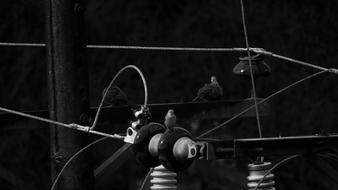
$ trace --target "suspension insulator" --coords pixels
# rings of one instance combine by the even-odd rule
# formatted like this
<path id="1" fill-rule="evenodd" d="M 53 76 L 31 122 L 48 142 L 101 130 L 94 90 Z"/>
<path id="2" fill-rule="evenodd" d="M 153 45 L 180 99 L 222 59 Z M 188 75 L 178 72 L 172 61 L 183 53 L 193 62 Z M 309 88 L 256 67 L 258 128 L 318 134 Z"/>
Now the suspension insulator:
<path id="1" fill-rule="evenodd" d="M 182 128 L 175 126 L 173 130 L 168 130 L 164 133 L 160 139 L 160 142 L 158 146 L 158 155 L 160 163 L 169 170 L 176 172 L 181 171 L 187 168 L 191 165 L 194 160 L 194 156 L 196 156 L 197 151 L 195 145 L 194 147 L 191 135 L 188 131 Z"/>
<path id="2" fill-rule="evenodd" d="M 176 190 L 177 188 L 176 183 L 177 185 L 177 180 L 176 178 L 177 174 L 168 170 L 162 165 L 161 165 L 154 168 L 151 174 L 152 179 L 150 180 L 151 184 L 150 190 Z"/>
<path id="3" fill-rule="evenodd" d="M 252 163 L 248 165 L 248 168 L 249 174 L 247 178 L 248 184 L 247 182 L 247 186 L 249 190 L 253 190 L 255 189 L 257 185 L 264 176 L 266 173 L 272 166 L 271 162 L 261 162 L 259 163 Z M 265 176 L 264 180 L 260 183 L 257 189 L 258 190 L 275 190 L 275 186 L 274 188 L 275 183 L 274 178 L 274 174 L 271 173 L 266 176 Z"/>
<path id="4" fill-rule="evenodd" d="M 255 78 L 258 77 L 262 77 L 267 76 L 271 74 L 271 68 L 266 63 L 264 60 L 264 55 L 260 54 L 255 54 L 257 55 L 251 55 L 252 71 Z M 233 72 L 234 74 L 239 76 L 250 77 L 251 72 L 250 69 L 249 61 L 249 57 L 241 57 L 239 58 L 240 62 L 233 68 Z"/>
<path id="5" fill-rule="evenodd" d="M 149 149 L 149 145 L 155 143 L 149 143 L 154 140 L 152 140 L 154 136 L 163 134 L 166 130 L 165 126 L 158 123 L 150 123 L 140 128 L 140 129 L 137 133 L 135 138 L 135 142 L 132 149 L 136 156 L 136 160 L 148 167 L 154 167 L 160 165 L 160 163 L 157 156 L 153 154 L 150 153 Z M 154 145 L 155 148 L 158 145 Z"/>

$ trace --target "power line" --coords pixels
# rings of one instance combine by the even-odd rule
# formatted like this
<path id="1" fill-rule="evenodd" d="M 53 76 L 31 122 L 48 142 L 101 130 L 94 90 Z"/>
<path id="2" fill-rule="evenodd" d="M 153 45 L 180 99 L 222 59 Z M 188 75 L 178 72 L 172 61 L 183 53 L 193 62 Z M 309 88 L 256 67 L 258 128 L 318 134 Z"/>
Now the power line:
<path id="1" fill-rule="evenodd" d="M 260 119 L 258 107 L 257 100 L 255 83 L 254 74 L 253 76 L 252 62 L 250 52 L 249 40 L 248 37 L 246 24 L 245 20 L 245 16 L 244 5 L 243 0 L 240 0 L 241 8 L 242 21 L 244 34 L 247 51 L 248 61 L 249 61 L 250 75 L 252 91 L 253 101 L 254 99 L 255 110 L 257 125 L 258 129 L 259 137 L 262 138 L 262 134 L 261 129 Z"/>
<path id="2" fill-rule="evenodd" d="M 143 74 L 141 70 L 137 67 L 133 65 L 127 65 L 118 71 L 118 72 L 113 78 L 110 82 L 107 88 L 104 93 L 97 111 L 95 116 L 94 121 L 91 127 L 90 126 L 90 130 L 93 130 L 96 126 L 100 112 L 107 94 L 115 81 L 119 76 L 121 73 L 127 69 L 135 69 L 141 78 L 143 84 L 144 92 L 144 102 L 143 107 L 146 108 L 148 103 L 148 90 L 147 83 Z"/>
<path id="3" fill-rule="evenodd" d="M 301 79 L 279 90 L 270 95 L 256 103 L 259 105 L 269 100 L 275 96 L 282 93 L 290 88 L 295 86 L 300 83 L 305 81 L 322 74 L 329 71 L 325 70 L 327 71 L 320 71 L 308 76 Z M 198 138 L 204 137 L 205 136 L 226 125 L 235 119 L 239 117 L 247 112 L 256 106 L 257 105 L 252 105 L 243 110 L 232 117 L 219 125 L 205 132 L 197 137 Z"/>
<path id="4" fill-rule="evenodd" d="M 81 131 L 85 132 L 102 136 L 111 138 L 120 139 L 124 139 L 124 137 L 117 134 L 113 134 L 113 135 L 97 131 L 92 130 L 91 131 L 89 126 L 84 126 L 77 124 L 73 123 L 67 124 L 60 122 L 44 118 L 21 112 L 5 108 L 1 107 L 0 106 L 0 111 L 1 111 L 13 114 L 18 115 L 29 118 L 44 122 L 60 126 L 64 127 Z"/>
<path id="5" fill-rule="evenodd" d="M 275 169 L 279 166 L 288 161 L 298 157 L 303 156 L 299 154 L 294 154 L 296 155 L 289 156 L 285 158 L 278 162 L 264 174 L 260 181 L 259 180 L 255 188 L 254 189 L 254 190 L 258 190 L 258 189 L 260 185 L 264 180 L 267 176 L 268 175 Z"/>
<path id="6" fill-rule="evenodd" d="M 162 51 L 186 51 L 209 52 L 246 52 L 248 48 L 220 48 L 188 47 L 176 47 L 154 46 L 140 46 L 118 45 L 86 45 L 87 48 L 94 49 L 110 49 L 139 50 Z M 267 51 L 262 48 L 249 48 L 250 52 L 252 52 L 262 54 L 283 60 L 284 60 L 305 66 L 316 69 L 320 70 L 324 70 L 329 72 L 331 73 L 338 74 L 338 69 L 334 68 L 327 68 L 316 65 L 306 62 L 298 60 L 288 57 L 280 55 L 277 54 L 269 51 Z M 41 43 L 22 43 L 4 42 L 0 42 L 0 46 L 4 46 L 25 47 L 45 47 L 46 45 L 47 44 Z"/>
<path id="7" fill-rule="evenodd" d="M 51 187 L 51 190 L 54 190 L 58 181 L 61 176 L 61 175 L 66 168 L 71 162 L 74 159 L 81 153 L 87 149 L 95 144 L 96 144 L 106 139 L 108 139 L 108 137 L 103 137 L 99 139 L 94 141 L 87 145 L 77 152 L 71 157 L 69 159 L 64 165 L 61 169 L 54 181 Z"/>
<path id="8" fill-rule="evenodd" d="M 7 46 L 22 47 L 45 47 L 46 45 L 47 44 L 39 43 L 20 43 L 4 42 L 0 42 L 0 46 Z"/>
<path id="9" fill-rule="evenodd" d="M 231 52 L 242 52 L 246 51 L 246 48 L 214 48 L 194 47 L 175 47 L 155 46 L 138 46 L 118 45 L 97 45 L 89 44 L 91 45 L 86 45 L 87 48 L 94 49 L 115 49 L 144 50 L 148 50 L 169 51 L 203 51 L 222 52 L 226 51 Z M 4 42 L 0 42 L 0 46 L 4 46 L 25 47 L 46 47 L 46 44 L 42 43 L 20 43 Z"/>

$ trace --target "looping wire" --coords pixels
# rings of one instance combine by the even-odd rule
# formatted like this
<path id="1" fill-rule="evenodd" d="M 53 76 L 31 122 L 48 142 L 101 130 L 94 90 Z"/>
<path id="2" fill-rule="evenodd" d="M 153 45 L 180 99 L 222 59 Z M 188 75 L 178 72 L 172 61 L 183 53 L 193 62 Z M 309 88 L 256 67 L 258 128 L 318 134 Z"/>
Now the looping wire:
<path id="1" fill-rule="evenodd" d="M 94 121 L 92 125 L 89 129 L 89 130 L 93 130 L 96 127 L 99 115 L 105 99 L 110 88 L 111 88 L 115 81 L 121 73 L 127 69 L 133 69 L 137 71 L 137 72 L 140 76 L 142 80 L 144 89 L 144 102 L 143 107 L 147 107 L 148 101 L 148 89 L 146 81 L 144 76 L 141 70 L 137 67 L 133 65 L 128 65 L 124 67 L 113 77 L 113 78 L 106 89 L 102 98 L 100 104 L 96 113 Z"/>

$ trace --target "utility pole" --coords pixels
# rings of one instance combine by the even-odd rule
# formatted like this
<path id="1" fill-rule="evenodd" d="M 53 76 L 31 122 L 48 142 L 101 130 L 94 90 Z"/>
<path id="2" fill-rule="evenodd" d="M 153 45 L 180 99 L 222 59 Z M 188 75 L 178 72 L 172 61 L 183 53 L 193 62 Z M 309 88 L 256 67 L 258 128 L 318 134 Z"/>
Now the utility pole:
<path id="1" fill-rule="evenodd" d="M 86 124 L 88 121 L 89 110 L 88 75 L 88 70 L 85 57 L 85 45 L 83 39 L 83 10 L 80 0 L 46 0 L 46 19 L 47 53 L 48 86 L 49 94 L 49 113 L 51 119 L 66 123 L 77 123 Z M 53 181 L 63 165 L 71 156 L 88 143 L 88 135 L 80 132 L 52 125 L 50 133 L 51 157 L 51 177 Z M 91 152 L 87 151 L 86 153 L 82 154 L 71 163 L 66 169 L 58 182 L 56 189 L 69 190 L 85 190 L 94 189 L 94 185 L 93 170 L 91 162 Z"/>

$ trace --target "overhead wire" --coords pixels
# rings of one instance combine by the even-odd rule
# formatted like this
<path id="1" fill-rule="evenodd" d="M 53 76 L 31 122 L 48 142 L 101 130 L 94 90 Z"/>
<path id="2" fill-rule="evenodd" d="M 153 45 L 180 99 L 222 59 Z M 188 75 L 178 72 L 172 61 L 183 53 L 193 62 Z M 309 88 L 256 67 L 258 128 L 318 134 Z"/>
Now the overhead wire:
<path id="1" fill-rule="evenodd" d="M 255 48 L 253 51 L 256 53 L 258 53 L 273 57 L 279 59 L 294 63 L 308 67 L 313 68 L 318 70 L 327 71 L 334 74 L 338 74 L 338 69 L 334 68 L 327 68 L 313 64 L 306 62 L 298 60 L 288 57 L 284 56 L 271 52 L 265 50 L 260 48 Z"/>
<path id="2" fill-rule="evenodd" d="M 90 44 L 85 47 L 92 49 L 110 49 L 133 50 L 140 50 L 163 51 L 186 51 L 209 52 L 247 52 L 247 48 L 224 48 L 220 47 L 218 48 L 210 47 L 212 48 L 204 47 L 180 47 L 158 46 L 145 46 L 123 45 L 98 45 Z M 262 54 L 273 57 L 279 59 L 288 61 L 294 63 L 313 68 L 320 70 L 327 70 L 332 73 L 338 74 L 338 69 L 334 68 L 327 68 L 323 67 L 313 64 L 284 56 L 266 50 L 262 48 L 254 48 L 250 47 L 249 49 L 251 53 L 252 52 Z M 43 43 L 32 43 L 10 42 L 0 42 L 0 46 L 27 47 L 44 47 L 47 45 Z"/>
<path id="3" fill-rule="evenodd" d="M 207 51 L 218 52 L 230 51 L 247 52 L 249 60 L 251 83 L 253 90 L 254 105 L 252 105 L 220 125 L 205 133 L 204 133 L 198 137 L 202 137 L 225 125 L 234 119 L 240 116 L 255 107 L 256 117 L 259 132 L 259 136 L 262 137 L 259 115 L 258 105 L 263 103 L 275 96 L 296 85 L 304 81 L 326 72 L 330 72 L 338 75 L 338 70 L 334 68 L 330 68 L 330 69 L 294 59 L 263 50 L 259 48 L 251 48 L 250 49 L 245 21 L 245 17 L 243 0 L 241 0 L 242 21 L 246 44 L 246 48 L 203 48 L 169 47 L 155 47 L 137 46 L 91 45 L 86 45 L 87 48 L 106 49 L 123 49 L 144 50 L 189 51 Z M 258 102 L 257 101 L 256 91 L 253 74 L 251 57 L 250 52 L 260 53 L 302 65 L 320 70 L 321 71 L 309 76 L 303 78 L 287 86 Z M 121 136 L 116 136 L 103 133 L 93 130 L 95 127 L 105 98 L 109 89 L 113 84 L 117 77 L 125 70 L 129 68 L 133 68 L 138 72 L 142 79 L 145 93 L 144 106 L 147 106 L 148 96 L 147 85 L 144 77 L 141 71 L 136 66 L 128 65 L 119 71 L 112 80 L 104 94 L 97 111 L 95 117 L 93 124 L 87 132 L 103 136 L 106 136 L 89 144 L 74 154 L 65 164 L 56 178 L 51 188 L 53 190 L 55 187 L 62 173 L 72 160 L 76 158 L 78 155 L 91 146 L 108 138 L 124 138 Z M 84 131 L 85 127 L 74 123 L 68 124 L 43 118 L 36 116 L 12 110 L 0 107 L 0 110 L 6 112 L 41 121 L 65 127 Z M 34 47 L 45 47 L 47 44 L 31 43 L 0 43 L 0 46 L 11 46 Z M 267 175 L 280 165 L 287 161 L 302 155 L 297 154 L 297 155 L 290 156 L 282 160 L 273 166 L 263 177 L 254 190 L 256 190 Z M 152 170 L 150 169 L 141 186 L 141 190 L 143 189 L 146 181 Z"/>
<path id="4" fill-rule="evenodd" d="M 92 142 L 84 147 L 78 151 L 71 157 L 68 160 L 61 169 L 57 176 L 56 177 L 51 187 L 51 190 L 54 190 L 58 181 L 60 178 L 62 174 L 66 168 L 71 162 L 73 160 L 81 153 L 87 149 L 95 144 L 96 144 L 104 140 L 108 139 L 108 137 L 103 137 L 99 139 Z"/>
<path id="5" fill-rule="evenodd" d="M 124 137 L 120 135 L 116 134 L 108 134 L 103 132 L 95 131 L 94 130 L 88 131 L 88 126 L 84 126 L 74 123 L 72 123 L 68 124 L 57 121 L 52 120 L 40 117 L 25 113 L 13 110 L 6 108 L 0 107 L 0 111 L 1 111 L 17 115 L 40 121 L 55 125 L 72 129 L 79 130 L 85 132 L 111 138 L 118 139 L 123 139 Z"/>
<path id="6" fill-rule="evenodd" d="M 109 84 L 102 98 L 99 106 L 92 126 L 87 130 L 90 132 L 92 132 L 96 125 L 102 106 L 108 91 L 111 87 L 117 78 L 124 70 L 129 69 L 133 69 L 137 71 L 141 78 L 143 83 L 144 91 L 144 102 L 143 106 L 145 107 L 147 106 L 148 98 L 148 91 L 147 84 L 145 78 L 143 74 L 139 68 L 133 65 L 128 65 L 124 67 L 113 77 L 113 78 Z M 95 144 L 108 138 L 109 137 L 104 137 L 102 138 L 97 140 L 89 144 L 88 145 L 77 152 L 67 161 L 58 174 L 52 185 L 51 190 L 55 190 L 54 189 L 58 181 L 66 167 L 69 165 L 72 160 L 85 150 L 91 146 Z"/>
<path id="7" fill-rule="evenodd" d="M 133 69 L 137 71 L 137 72 L 140 76 L 141 77 L 144 89 L 144 102 L 143 107 L 146 107 L 148 103 L 148 89 L 147 84 L 145 78 L 143 74 L 139 68 L 133 65 L 128 65 L 124 67 L 114 76 L 114 77 L 111 81 L 101 100 L 100 104 L 96 113 L 94 121 L 92 125 L 93 126 L 84 126 L 79 124 L 73 123 L 68 124 L 57 121 L 52 120 L 40 117 L 25 113 L 5 108 L 1 107 L 0 106 L 0 111 L 1 111 L 33 119 L 64 127 L 82 131 L 89 133 L 107 137 L 119 139 L 123 139 L 124 137 L 120 135 L 116 134 L 112 134 L 114 135 L 92 130 L 95 128 L 102 106 L 106 96 L 109 89 L 113 84 L 117 78 L 124 70 L 129 69 Z"/>
<path id="8" fill-rule="evenodd" d="M 139 189 L 140 190 L 144 190 L 146 184 L 149 179 L 150 176 L 153 171 L 153 168 L 150 168 L 148 172 L 147 173 L 147 174 L 143 180 L 143 181 Z"/>
<path id="9" fill-rule="evenodd" d="M 278 162 L 265 173 L 261 179 L 257 184 L 255 188 L 253 189 L 256 190 L 257 190 L 260 184 L 265 180 L 266 176 L 270 174 L 271 172 L 282 164 L 288 161 L 301 156 L 301 154 L 294 154 L 296 155 L 289 156 L 285 158 Z"/>
<path id="10" fill-rule="evenodd" d="M 123 45 L 103 45 L 89 44 L 85 46 L 87 47 L 85 48 L 94 49 L 122 49 L 129 50 L 144 50 L 165 51 L 191 51 L 218 52 L 222 52 L 226 51 L 231 52 L 242 52 L 246 51 L 246 48 L 225 48 L 221 47 L 217 48 L 211 47 L 212 48 L 206 47 L 177 47 L 157 46 L 143 46 Z M 0 42 L 0 46 L 4 46 L 25 47 L 45 47 L 46 45 L 47 44 L 41 43 L 30 43 L 10 42 Z M 255 48 L 251 48 L 249 49 L 253 49 Z"/>
<path id="11" fill-rule="evenodd" d="M 253 100 L 254 100 L 255 110 L 257 125 L 258 129 L 259 137 L 262 138 L 261 126 L 260 121 L 259 111 L 257 103 L 257 99 L 255 83 L 255 79 L 253 73 L 252 63 L 250 51 L 249 41 L 248 37 L 246 24 L 245 17 L 244 5 L 243 0 L 240 0 L 241 9 L 242 23 L 243 27 L 244 35 L 247 51 L 248 60 L 249 64 L 250 71 L 250 75 Z"/>
<path id="12" fill-rule="evenodd" d="M 275 96 L 295 86 L 300 83 L 329 71 L 327 70 L 322 70 L 324 71 L 320 71 L 313 74 L 305 77 L 283 88 L 275 92 L 263 99 L 256 103 L 259 105 L 269 100 Z M 243 110 L 232 117 L 219 125 L 203 133 L 196 138 L 199 138 L 203 137 L 205 136 L 226 125 L 235 119 L 241 116 L 256 106 L 255 104 L 244 109 Z"/>
<path id="13" fill-rule="evenodd" d="M 89 129 L 89 131 L 94 129 L 96 127 L 99 115 L 103 105 L 105 99 L 109 90 L 112 86 L 117 78 L 121 73 L 127 69 L 133 69 L 137 71 L 137 72 L 140 76 L 141 77 L 144 89 L 144 100 L 143 107 L 146 107 L 148 103 L 148 89 L 146 81 L 144 76 L 142 72 L 137 66 L 133 65 L 127 65 L 118 71 L 118 72 L 113 78 L 110 82 L 104 93 L 99 106 L 96 113 L 93 124 L 92 125 Z"/>
<path id="14" fill-rule="evenodd" d="M 264 180 L 271 172 L 282 164 L 288 161 L 298 157 L 303 156 L 300 154 L 294 154 L 296 155 L 289 156 L 285 158 L 278 162 L 265 173 L 261 179 L 257 184 L 253 190 L 257 190 L 259 187 L 259 186 Z M 318 156 L 332 160 L 336 162 L 338 161 L 338 160 L 329 156 L 325 154 L 315 154 Z"/>

